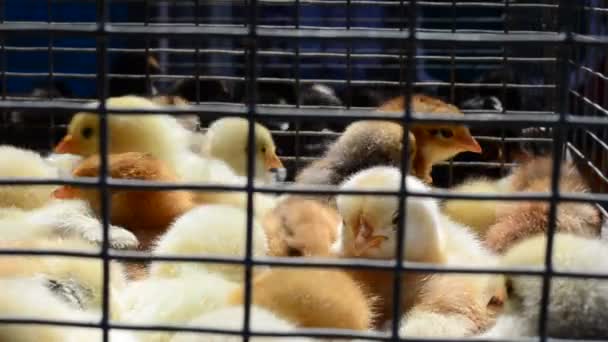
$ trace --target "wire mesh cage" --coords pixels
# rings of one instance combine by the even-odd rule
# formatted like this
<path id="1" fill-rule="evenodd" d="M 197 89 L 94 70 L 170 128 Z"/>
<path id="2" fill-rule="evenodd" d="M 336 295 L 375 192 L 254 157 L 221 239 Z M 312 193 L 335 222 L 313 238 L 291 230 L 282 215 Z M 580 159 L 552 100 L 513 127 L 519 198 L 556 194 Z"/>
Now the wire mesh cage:
<path id="1" fill-rule="evenodd" d="M 608 181 L 608 100 L 605 85 L 608 69 L 605 54 L 608 2 L 600 0 L 577 1 L 557 0 L 418 1 L 412 0 L 181 0 L 177 1 L 111 0 L 82 1 L 64 0 L 10 0 L 0 3 L 0 143 L 30 149 L 47 156 L 75 132 L 70 130 L 78 112 L 92 112 L 98 123 L 95 133 L 78 131 L 97 139 L 78 155 L 100 155 L 83 177 L 40 176 L 26 171 L 12 177 L 1 174 L 0 188 L 17 189 L 21 186 L 76 188 L 88 193 L 99 231 L 93 240 L 101 246 L 100 250 L 56 249 L 56 245 L 1 243 L 0 255 L 10 264 L 21 265 L 17 257 L 83 259 L 93 263 L 73 267 L 100 268 L 99 288 L 86 297 L 97 300 L 98 317 L 82 309 L 82 315 L 18 316 L 23 310 L 0 307 L 0 338 L 45 339 L 43 327 L 56 327 L 54 340 L 131 340 L 113 333 L 136 331 L 133 340 L 222 341 L 242 336 L 244 342 L 265 336 L 294 342 L 296 336 L 330 340 L 391 341 L 466 337 L 431 334 L 404 336 L 401 318 L 414 304 L 402 305 L 418 288 L 400 285 L 414 275 L 429 274 L 533 276 L 540 280 L 534 336 L 547 340 L 556 332 L 551 328 L 552 278 L 606 279 L 596 271 L 555 269 L 552 258 L 555 237 L 571 216 L 584 219 L 585 212 L 566 208 L 561 203 L 587 204 L 599 213 L 599 227 L 606 216 Z M 445 203 L 458 198 L 487 203 L 542 203 L 540 228 L 529 222 L 528 232 L 547 233 L 546 251 L 538 268 L 498 268 L 489 264 L 453 265 L 416 260 L 395 261 L 394 255 L 409 255 L 410 202 L 427 197 Z M 269 225 L 267 218 L 256 218 L 263 205 L 255 196 L 304 196 L 321 200 L 338 195 L 396 199 L 393 257 L 295 258 L 300 252 L 276 256 L 256 254 L 256 225 Z M 343 269 L 347 272 L 370 272 L 373 284 L 384 278 L 392 298 L 384 303 L 391 316 L 382 327 L 361 331 L 333 329 L 342 327 L 297 325 L 295 330 L 257 330 L 253 324 L 257 272 L 265 268 Z M 145 178 L 117 179 L 112 168 L 114 153 L 125 152 L 147 133 L 144 122 L 117 147 L 118 131 L 110 121 L 118 115 L 135 117 L 168 115 L 195 125 L 187 127 L 204 135 L 215 120 L 228 116 L 248 119 L 243 136 L 230 136 L 228 146 L 244 142 L 241 183 L 180 181 L 162 182 Z M 117 195 L 120 191 L 147 194 L 190 192 L 206 200 L 240 192 L 246 197 L 238 203 L 245 221 L 242 249 L 233 255 L 201 253 L 158 255 L 145 248 L 123 251 L 112 245 L 118 203 L 128 208 L 123 222 L 135 222 L 144 215 L 162 222 L 165 208 L 143 199 L 136 205 Z M 443 133 L 449 125 L 467 126 L 482 152 L 464 153 L 432 163 L 432 190 L 421 191 L 403 176 L 390 190 L 338 186 L 365 168 L 386 164 L 371 157 L 357 162 L 358 167 L 331 184 L 302 185 L 297 176 L 316 162 L 327 160 L 329 150 L 352 123 L 364 120 L 397 123 L 402 129 L 394 166 L 404 175 L 412 172 L 412 143 L 407 133 L 415 133 L 415 154 L 431 153 L 416 133 L 419 127 L 449 140 L 454 132 Z M 178 263 L 241 266 L 243 317 L 227 316 L 222 319 L 239 322 L 231 330 L 214 321 L 186 325 L 189 319 L 145 321 L 145 317 L 121 317 L 121 309 L 145 300 L 146 286 L 125 285 L 133 296 L 141 291 L 142 297 L 127 303 L 115 282 L 114 263 L 125 264 L 128 270 Z M 550 155 L 549 169 L 540 181 L 532 173 L 529 185 L 509 194 L 454 192 L 453 187 L 471 179 L 506 180 L 518 164 Z M 270 129 L 285 176 L 268 183 L 257 180 L 257 121 Z M 409 104 L 420 93 L 455 105 L 464 115 L 440 115 L 402 106 L 398 110 L 378 111 L 381 106 L 400 96 Z M 149 304 L 152 311 L 187 301 L 193 288 L 223 287 L 223 283 L 196 284 L 194 278 L 183 289 L 167 283 L 159 291 L 170 294 L 168 301 Z M 46 288 L 61 287 L 60 292 L 77 292 L 72 285 L 56 285 L 62 271 L 22 272 L 0 265 L 0 280 L 44 276 Z M 35 219 L 14 220 L 10 210 L 24 209 L 27 215 L 41 208 L 21 208 L 0 198 L 0 226 L 37 225 Z M 127 95 L 168 99 L 162 105 L 122 108 L 107 100 Z M 573 190 L 565 179 L 576 171 L 587 185 Z M 0 159 L 0 172 L 30 165 Z M 150 143 L 177 160 L 176 150 L 163 150 L 161 138 L 152 136 Z M 345 213 L 339 210 L 339 230 L 352 225 Z M 61 211 L 56 224 L 67 233 L 66 217 Z M 191 339 L 170 339 L 177 332 L 192 332 Z M 146 242 L 149 247 L 163 245 L 160 235 Z M 468 338 L 491 328 L 489 324 L 466 334 Z M 180 222 L 176 214 L 164 228 Z M 8 329 L 28 326 L 32 333 Z M 85 328 L 72 335 L 58 332 Z M 79 281 L 68 273 L 69 284 Z M 162 338 L 151 334 L 164 331 Z"/>

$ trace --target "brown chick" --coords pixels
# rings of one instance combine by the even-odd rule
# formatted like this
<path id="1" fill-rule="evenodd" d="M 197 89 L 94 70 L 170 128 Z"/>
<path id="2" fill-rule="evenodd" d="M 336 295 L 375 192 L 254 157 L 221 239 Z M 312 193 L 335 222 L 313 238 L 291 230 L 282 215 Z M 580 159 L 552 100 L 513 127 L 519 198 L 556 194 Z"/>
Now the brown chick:
<path id="1" fill-rule="evenodd" d="M 352 279 L 346 272 L 339 270 L 323 269 L 274 268 L 254 278 L 252 285 L 252 303 L 269 310 L 278 316 L 294 323 L 299 327 L 310 328 L 329 328 L 359 330 L 368 330 L 372 326 L 374 319 L 374 299 L 368 297 L 359 284 Z M 233 293 L 230 300 L 231 304 L 244 304 L 243 289 L 241 288 Z"/>
<path id="2" fill-rule="evenodd" d="M 417 149 L 412 166 L 412 174 L 428 183 L 432 183 L 431 172 L 433 165 L 451 158 L 462 152 L 467 152 L 481 153 L 482 149 L 478 143 L 471 134 L 469 130 L 466 126 L 445 124 L 412 124 L 410 130 L 415 137 Z M 412 111 L 418 113 L 445 114 L 463 114 L 458 108 L 441 100 L 424 95 L 419 94 L 412 96 Z M 381 112 L 403 112 L 405 109 L 405 98 L 402 96 L 389 100 L 377 109 Z"/>
<path id="3" fill-rule="evenodd" d="M 151 191 L 123 188 L 114 188 L 110 190 L 111 200 L 111 223 L 127 229 L 134 233 L 140 242 L 140 249 L 147 251 L 152 244 L 169 226 L 175 219 L 195 206 L 193 196 L 190 192 L 177 190 Z M 147 153 L 133 152 L 118 154 L 108 156 L 108 175 L 113 178 L 163 182 L 177 182 L 178 178 L 167 166 L 158 159 Z M 55 197 L 63 199 L 78 198 L 88 201 L 97 215 L 101 215 L 100 195 L 97 189 L 89 189 L 64 186 L 55 191 Z M 100 156 L 93 156 L 84 160 L 73 172 L 74 177 L 99 177 Z"/>
<path id="4" fill-rule="evenodd" d="M 518 201 L 516 202 L 501 202 L 497 205 L 496 212 L 497 222 L 488 229 L 485 238 L 486 246 L 495 251 L 501 253 L 520 240 L 547 231 L 549 226 L 548 215 L 550 207 L 548 202 L 538 201 Z M 560 202 L 557 207 L 557 214 L 556 227 L 557 231 L 570 233 L 588 237 L 597 237 L 601 234 L 602 218 L 601 213 L 593 204 L 578 202 Z M 529 192 L 549 192 L 551 187 L 552 167 L 552 159 L 547 157 L 533 159 L 519 167 L 510 175 L 512 191 Z M 561 177 L 559 183 L 560 192 L 564 193 L 589 192 L 590 190 L 575 165 L 570 162 L 563 162 L 561 169 Z"/>
<path id="5" fill-rule="evenodd" d="M 390 121 L 371 120 L 355 122 L 349 125 L 339 139 L 331 145 L 323 158 L 314 162 L 302 170 L 296 177 L 296 182 L 304 184 L 331 185 L 337 185 L 353 174 L 367 168 L 380 165 L 390 165 L 399 167 L 401 162 L 403 129 L 401 125 Z M 416 151 L 416 141 L 410 131 L 408 146 L 409 157 L 411 162 Z"/>
<path id="6" fill-rule="evenodd" d="M 266 214 L 262 222 L 266 233 L 268 246 L 268 256 L 289 256 L 294 257 L 327 256 L 331 255 L 330 248 L 337 238 L 338 228 L 342 220 L 336 210 L 317 201 L 291 196 L 281 202 L 271 211 Z"/>

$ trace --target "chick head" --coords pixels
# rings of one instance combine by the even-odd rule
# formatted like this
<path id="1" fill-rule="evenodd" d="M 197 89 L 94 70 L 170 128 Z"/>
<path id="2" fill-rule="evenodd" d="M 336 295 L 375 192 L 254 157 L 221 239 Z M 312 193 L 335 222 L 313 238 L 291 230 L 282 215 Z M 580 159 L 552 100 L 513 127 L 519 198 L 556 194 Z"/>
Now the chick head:
<path id="1" fill-rule="evenodd" d="M 211 124 L 207 133 L 207 152 L 213 157 L 224 161 L 233 168 L 238 175 L 247 176 L 248 134 L 249 127 L 248 120 L 241 118 L 222 118 Z M 284 167 L 276 152 L 276 147 L 270 131 L 265 127 L 255 122 L 255 139 L 255 177 L 259 179 L 270 181 L 274 172 L 284 173 Z"/>
<path id="2" fill-rule="evenodd" d="M 108 132 L 108 149 L 110 153 L 116 153 L 133 151 L 152 152 L 145 148 L 159 143 L 159 135 L 163 132 L 155 124 L 160 115 L 123 115 L 111 113 L 107 116 Z M 55 148 L 55 153 L 69 153 L 86 157 L 99 153 L 100 124 L 98 115 L 92 112 L 78 112 L 69 123 L 67 134 Z M 140 109 L 156 109 L 160 108 L 157 104 L 145 98 L 134 96 L 108 98 L 106 104 L 108 108 L 114 107 Z M 88 105 L 93 109 L 97 108 L 98 104 L 95 102 Z"/>
<path id="3" fill-rule="evenodd" d="M 413 125 L 412 131 L 415 136 L 419 153 L 431 163 L 434 163 L 449 159 L 462 152 L 468 152 L 481 153 L 482 150 L 480 145 L 471 134 L 469 130 L 466 126 L 456 125 L 428 125 Z"/>
<path id="4" fill-rule="evenodd" d="M 337 200 L 337 207 L 344 220 L 341 233 L 343 253 L 359 257 L 387 259 L 395 257 L 398 230 L 401 218 L 399 214 L 399 200 L 397 196 L 372 195 L 338 195 Z M 439 218 L 439 207 L 436 201 L 429 198 L 411 197 L 406 200 L 406 220 L 404 224 L 405 254 L 402 256 L 411 261 L 428 261 L 429 255 L 435 255 L 437 251 L 441 249 L 441 242 Z M 399 191 L 402 174 L 397 168 L 381 166 L 361 171 L 348 180 L 341 186 L 341 190 L 356 190 Z M 424 192 L 429 190 L 420 180 L 412 176 L 407 176 L 405 180 L 408 191 Z"/>

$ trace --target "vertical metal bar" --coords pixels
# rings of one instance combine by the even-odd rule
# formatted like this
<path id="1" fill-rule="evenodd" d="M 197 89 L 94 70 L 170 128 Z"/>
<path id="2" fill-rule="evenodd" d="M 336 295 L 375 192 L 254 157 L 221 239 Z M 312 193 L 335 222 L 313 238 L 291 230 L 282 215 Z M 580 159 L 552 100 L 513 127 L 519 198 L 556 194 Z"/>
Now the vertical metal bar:
<path id="1" fill-rule="evenodd" d="M 456 76 L 455 53 L 455 45 L 451 45 L 450 62 L 450 102 L 453 103 L 455 102 L 455 80 Z M 456 21 L 457 13 L 456 4 L 456 0 L 452 0 L 451 13 L 452 13 L 451 22 L 451 32 L 455 34 L 457 25 Z M 454 158 L 450 158 L 448 161 L 448 186 L 452 186 L 454 181 Z"/>
<path id="2" fill-rule="evenodd" d="M 200 98 L 200 84 L 201 64 L 200 51 L 201 43 L 201 39 L 196 39 L 195 44 L 195 90 L 196 104 L 200 104 L 201 99 Z M 200 18 L 201 14 L 200 7 L 200 0 L 195 0 L 195 25 L 198 26 L 200 25 Z"/>
<path id="3" fill-rule="evenodd" d="M 347 46 L 346 57 L 346 68 L 347 66 L 346 75 L 346 106 L 349 110 L 352 106 L 352 58 L 352 46 L 353 42 L 351 39 L 347 39 L 346 42 Z M 350 30 L 352 26 L 352 4 L 351 0 L 347 0 L 346 5 L 346 26 L 347 30 Z"/>
<path id="4" fill-rule="evenodd" d="M 154 95 L 152 89 L 152 84 L 150 74 L 150 65 L 149 61 L 150 55 L 150 38 L 146 35 L 144 40 L 145 44 L 145 93 L 148 95 Z M 150 19 L 150 5 L 149 0 L 144 0 L 144 26 L 148 26 Z"/>
<path id="5" fill-rule="evenodd" d="M 110 280 L 109 263 L 109 231 L 110 199 L 107 184 L 108 144 L 107 145 L 108 133 L 106 104 L 105 100 L 108 92 L 107 75 L 107 68 L 108 38 L 105 25 L 108 19 L 108 3 L 104 0 L 96 0 L 97 20 L 96 52 L 97 64 L 97 85 L 99 105 L 98 109 L 99 127 L 99 150 L 100 160 L 99 179 L 98 179 L 101 195 L 101 220 L 103 228 L 103 234 L 101 255 L 103 259 L 102 315 L 100 325 L 102 329 L 102 342 L 109 342 L 109 328 L 108 326 L 110 310 L 110 303 L 109 299 L 110 293 L 109 284 Z"/>
<path id="6" fill-rule="evenodd" d="M 408 10 L 409 26 L 408 24 L 409 35 L 407 41 L 407 68 L 406 81 L 404 90 L 405 104 L 404 113 L 402 123 L 403 127 L 402 150 L 402 161 L 400 167 L 402 176 L 400 183 L 400 191 L 398 213 L 400 219 L 398 225 L 395 258 L 393 292 L 393 319 L 391 325 L 392 340 L 399 341 L 399 327 L 401 312 L 400 304 L 401 300 L 401 283 L 403 267 L 402 258 L 405 251 L 405 246 L 404 239 L 407 238 L 405 232 L 405 223 L 407 220 L 407 213 L 406 209 L 408 192 L 405 178 L 408 173 L 409 147 L 409 125 L 411 121 L 411 101 L 413 89 L 417 68 L 416 61 L 416 54 L 417 42 L 416 38 L 417 16 L 417 7 L 416 0 L 410 0 Z"/>
<path id="7" fill-rule="evenodd" d="M 249 0 L 248 13 L 248 35 L 245 40 L 247 53 L 247 73 L 248 109 L 247 114 L 248 124 L 248 128 L 247 179 L 246 192 L 247 190 L 247 227 L 246 242 L 245 265 L 244 309 L 243 326 L 243 341 L 248 342 L 250 335 L 251 286 L 252 268 L 251 256 L 252 252 L 253 236 L 252 232 L 253 226 L 253 198 L 255 170 L 255 121 L 257 102 L 256 86 L 257 76 L 257 50 L 258 46 L 257 31 L 257 0 Z"/>
<path id="8" fill-rule="evenodd" d="M 49 32 L 48 53 L 48 61 L 49 59 L 48 67 L 49 75 L 47 81 L 47 97 L 52 100 L 53 96 L 52 91 L 53 91 L 54 71 L 54 55 L 53 51 L 54 41 L 54 36 L 53 32 Z M 50 124 L 49 147 L 53 148 L 52 147 L 55 142 L 56 134 L 55 112 L 51 110 L 49 114 Z M 47 13 L 48 23 L 52 23 L 52 0 L 48 0 Z"/>
<path id="9" fill-rule="evenodd" d="M 297 36 L 294 40 L 296 45 L 295 48 L 295 55 L 294 68 L 296 100 L 296 108 L 300 108 L 301 96 L 301 77 L 300 50 L 300 40 Z M 301 137 L 300 133 L 302 120 L 296 119 L 295 124 L 295 173 L 297 174 L 300 169 L 301 159 Z M 294 20 L 295 28 L 298 29 L 300 28 L 300 19 L 301 7 L 300 0 L 295 0 Z"/>
<path id="10" fill-rule="evenodd" d="M 502 49 L 503 54 L 502 59 L 502 68 L 503 74 L 501 88 L 502 115 L 506 115 L 506 109 L 508 105 L 507 94 L 507 86 L 505 78 L 507 77 L 509 71 L 508 68 L 508 46 L 503 46 Z M 502 153 L 500 153 L 500 170 L 501 176 L 505 176 L 508 171 L 505 165 L 507 156 L 506 155 L 509 150 L 506 143 L 506 133 L 504 129 L 501 129 L 500 132 L 501 137 L 500 146 Z M 504 33 L 509 35 L 510 27 L 510 0 L 505 0 L 504 8 L 505 14 Z"/>
<path id="11" fill-rule="evenodd" d="M 560 199 L 559 188 L 559 181 L 561 173 L 561 162 L 567 129 L 566 114 L 568 107 L 568 93 L 569 89 L 568 61 L 570 48 L 574 43 L 572 37 L 572 14 L 575 8 L 571 1 L 567 0 L 559 0 L 559 19 L 560 31 L 564 32 L 567 36 L 567 41 L 563 43 L 559 46 L 559 74 L 558 89 L 559 93 L 558 98 L 559 122 L 555 126 L 553 132 L 554 145 L 553 148 L 553 166 L 551 184 L 551 188 L 550 205 L 548 218 L 549 222 L 547 234 L 547 242 L 545 258 L 545 271 L 542 277 L 542 292 L 541 305 L 539 317 L 539 334 L 541 342 L 548 341 L 547 331 L 548 309 L 552 275 L 553 271 L 552 258 L 554 236 L 556 229 L 557 206 Z"/>

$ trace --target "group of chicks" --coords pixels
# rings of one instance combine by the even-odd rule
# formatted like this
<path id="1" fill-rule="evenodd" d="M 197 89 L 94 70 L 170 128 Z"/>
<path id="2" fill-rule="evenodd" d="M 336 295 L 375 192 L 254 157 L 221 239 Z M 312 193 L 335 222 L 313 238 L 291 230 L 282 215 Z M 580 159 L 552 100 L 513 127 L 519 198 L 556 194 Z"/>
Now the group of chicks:
<path id="1" fill-rule="evenodd" d="M 300 171 L 294 184 L 279 186 L 276 191 L 333 186 L 359 194 L 319 195 L 298 192 L 274 196 L 266 191 L 252 194 L 253 216 L 248 226 L 248 194 L 236 190 L 247 185 L 248 120 L 239 118 L 223 118 L 211 123 L 204 134 L 193 129 L 191 118 L 176 118 L 170 115 L 114 114 L 107 116 L 108 131 L 109 235 L 110 255 L 125 249 L 160 257 L 227 257 L 236 262 L 141 261 L 117 257 L 109 262 L 109 321 L 123 325 L 173 325 L 215 329 L 242 329 L 245 298 L 245 267 L 235 261 L 244 258 L 250 236 L 252 257 L 400 260 L 415 263 L 467 268 L 532 267 L 544 266 L 549 207 L 545 202 L 456 199 L 442 201 L 422 196 L 432 194 L 432 166 L 463 152 L 482 152 L 479 145 L 465 126 L 412 124 L 407 132 L 408 150 L 403 152 L 404 128 L 397 123 L 380 120 L 355 121 L 327 150 L 324 156 Z M 357 332 L 389 332 L 392 322 L 398 321 L 401 337 L 493 337 L 510 338 L 536 336 L 541 302 L 542 279 L 521 275 L 438 273 L 414 270 L 402 273 L 400 298 L 394 299 L 394 270 L 381 269 L 257 266 L 252 268 L 250 329 L 263 332 L 294 332 L 302 328 L 348 329 Z M 92 257 L 11 255 L 0 257 L 0 315 L 18 318 L 64 320 L 94 324 L 100 321 L 103 299 L 103 262 L 96 257 L 103 238 L 101 190 L 92 186 L 12 185 L 0 187 L 0 248 L 82 252 Z M 95 178 L 100 175 L 99 120 L 95 113 L 81 112 L 72 118 L 66 135 L 49 156 L 11 146 L 0 146 L 0 178 Z M 565 338 L 607 338 L 608 286 L 601 280 L 558 278 L 551 281 L 548 335 Z M 602 216 L 594 204 L 564 202 L 558 205 L 552 261 L 555 271 L 608 272 L 608 247 L 601 239 Z M 457 193 L 549 192 L 553 165 L 550 158 L 531 158 L 501 180 L 473 179 L 449 191 Z M 99 328 L 4 324 L 0 326 L 0 341 L 77 341 L 101 339 Z M 254 125 L 254 185 L 271 184 L 285 176 L 271 133 L 260 124 Z M 189 332 L 110 330 L 111 341 L 233 342 L 242 340 L 238 335 Z M 107 99 L 107 108 L 161 111 L 168 100 L 126 96 Z M 411 98 L 413 112 L 460 115 L 458 108 L 421 94 Z M 560 186 L 562 192 L 589 192 L 577 168 L 567 160 L 562 167 Z M 136 188 L 124 181 L 209 185 L 209 189 Z M 417 195 L 400 202 L 398 196 L 370 194 L 365 191 L 398 192 L 402 184 Z M 402 112 L 407 103 L 401 96 L 386 103 L 377 112 Z M 253 337 L 255 341 L 334 341 L 327 338 Z M 397 256 L 398 229 L 403 226 L 403 255 Z M 401 162 L 409 163 L 409 174 L 402 174 Z M 399 316 L 393 313 L 394 301 L 399 300 Z M 218 185 L 236 188 L 221 192 Z"/>

